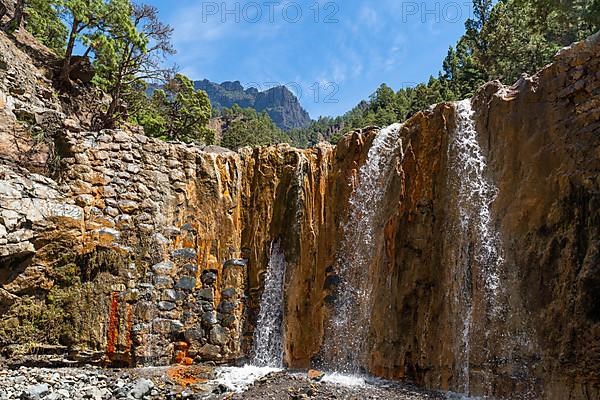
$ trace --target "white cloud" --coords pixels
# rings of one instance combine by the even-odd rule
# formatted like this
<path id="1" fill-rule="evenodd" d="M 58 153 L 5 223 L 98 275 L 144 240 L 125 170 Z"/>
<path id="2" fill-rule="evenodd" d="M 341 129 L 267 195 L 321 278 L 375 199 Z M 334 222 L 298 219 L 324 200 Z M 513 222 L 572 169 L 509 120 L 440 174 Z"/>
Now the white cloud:
<path id="1" fill-rule="evenodd" d="M 374 28 L 378 26 L 378 22 L 379 18 L 376 10 L 372 8 L 367 6 L 363 6 L 359 12 L 359 21 L 363 24 L 371 28 Z"/>

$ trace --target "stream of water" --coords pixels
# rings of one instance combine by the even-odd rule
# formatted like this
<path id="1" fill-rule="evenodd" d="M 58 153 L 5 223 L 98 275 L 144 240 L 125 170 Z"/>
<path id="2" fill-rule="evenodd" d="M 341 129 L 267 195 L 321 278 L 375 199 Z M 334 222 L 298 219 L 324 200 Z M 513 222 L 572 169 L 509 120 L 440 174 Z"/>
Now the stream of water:
<path id="1" fill-rule="evenodd" d="M 364 347 L 370 326 L 372 282 L 369 276 L 369 272 L 377 242 L 376 238 L 380 233 L 377 229 L 376 222 L 382 201 L 387 190 L 391 172 L 394 167 L 393 161 L 398 149 L 403 150 L 399 139 L 401 124 L 395 124 L 381 130 L 375 138 L 370 149 L 365 164 L 359 169 L 359 175 L 349 202 L 348 220 L 344 227 L 344 234 L 337 260 L 337 271 L 340 278 L 335 305 L 335 313 L 330 322 L 330 331 L 325 340 L 324 349 L 326 360 L 325 368 L 345 374 L 359 374 L 364 366 Z"/>
<path id="2" fill-rule="evenodd" d="M 256 366 L 279 368 L 283 367 L 283 354 L 282 331 L 283 316 L 284 310 L 284 282 L 286 266 L 285 257 L 278 241 L 271 243 L 270 255 L 265 278 L 265 282 L 260 304 L 260 309 L 254 333 L 253 344 L 253 358 L 251 363 Z"/>
<path id="3" fill-rule="evenodd" d="M 448 149 L 450 173 L 455 192 L 458 221 L 455 222 L 453 242 L 458 243 L 461 247 L 456 249 L 457 254 L 456 289 L 453 295 L 453 300 L 458 313 L 457 317 L 462 318 L 462 327 L 457 327 L 458 345 L 456 353 L 457 370 L 459 374 L 457 378 L 457 389 L 464 393 L 470 393 L 470 372 L 471 340 L 473 320 L 473 301 L 474 279 L 480 279 L 483 284 L 486 304 L 482 305 L 492 317 L 497 312 L 498 304 L 498 294 L 501 285 L 499 267 L 503 261 L 498 233 L 493 229 L 490 206 L 498 194 L 498 189 L 486 179 L 487 161 L 479 144 L 472 106 L 470 100 L 464 100 L 456 103 L 456 128 L 450 141 Z M 473 260 L 479 265 L 479 273 L 475 274 L 473 267 Z M 474 248 L 469 244 L 475 239 Z M 488 336 L 489 327 L 484 327 Z"/>
<path id="4" fill-rule="evenodd" d="M 236 392 L 241 392 L 257 380 L 273 372 L 277 372 L 283 370 L 283 353 L 282 328 L 284 308 L 284 282 L 286 266 L 285 256 L 278 241 L 273 241 L 271 245 L 268 263 L 265 278 L 264 289 L 261 297 L 260 308 L 253 339 L 253 356 L 250 363 L 241 367 L 222 367 L 217 370 L 217 382 Z"/>

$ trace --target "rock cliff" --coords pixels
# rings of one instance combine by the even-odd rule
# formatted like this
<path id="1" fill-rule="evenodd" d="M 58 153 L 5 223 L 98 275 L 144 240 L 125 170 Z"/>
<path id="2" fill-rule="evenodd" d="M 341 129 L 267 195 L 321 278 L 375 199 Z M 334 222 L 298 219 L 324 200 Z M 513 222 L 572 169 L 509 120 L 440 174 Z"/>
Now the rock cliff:
<path id="1" fill-rule="evenodd" d="M 286 262 L 283 333 L 285 364 L 291 367 L 328 366 L 328 337 L 336 332 L 330 321 L 336 313 L 342 262 L 351 267 L 355 261 L 342 244 L 350 229 L 350 203 L 378 130 L 372 128 L 345 136 L 336 147 L 325 144 L 302 151 L 286 145 L 229 151 L 219 148 L 167 143 L 123 131 L 85 132 L 58 103 L 55 116 L 62 122 L 51 134 L 56 163 L 50 178 L 24 161 L 15 146 L 3 145 L 0 172 L 0 344 L 7 355 L 64 351 L 70 360 L 99 361 L 115 366 L 139 364 L 158 365 L 199 361 L 233 362 L 249 355 L 271 243 L 278 240 Z M 472 114 L 453 104 L 440 104 L 406 121 L 388 151 L 390 170 L 384 177 L 387 186 L 377 204 L 363 204 L 370 217 L 372 256 L 367 260 L 370 312 L 363 316 L 366 328 L 362 369 L 381 377 L 412 380 L 427 387 L 513 398 L 587 399 L 600 397 L 600 260 L 598 231 L 600 224 L 600 38 L 599 34 L 560 52 L 553 63 L 533 77 L 524 77 L 510 88 L 493 81 L 480 89 L 470 104 Z M 0 94 L 0 114 L 13 125 L 3 125 L 3 136 L 11 138 L 19 125 L 14 122 L 18 101 L 25 103 L 25 93 L 10 89 L 5 66 Z M 34 119 L 46 111 L 23 107 Z"/>

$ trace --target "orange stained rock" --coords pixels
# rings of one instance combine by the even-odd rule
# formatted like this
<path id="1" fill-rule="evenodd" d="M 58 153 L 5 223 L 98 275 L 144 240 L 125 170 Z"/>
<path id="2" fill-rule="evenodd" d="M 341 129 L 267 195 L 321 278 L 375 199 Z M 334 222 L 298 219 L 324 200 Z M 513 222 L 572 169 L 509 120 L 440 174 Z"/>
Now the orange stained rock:
<path id="1" fill-rule="evenodd" d="M 188 347 L 189 349 L 189 345 L 187 342 L 181 341 L 175 343 L 175 348 L 178 350 L 187 351 Z"/>
<path id="2" fill-rule="evenodd" d="M 114 354 L 116 349 L 116 341 L 118 337 L 118 326 L 119 322 L 118 309 L 119 304 L 118 295 L 117 291 L 111 294 L 111 301 L 109 311 L 108 325 L 107 336 L 107 344 L 106 351 L 108 356 Z"/>
<path id="3" fill-rule="evenodd" d="M 205 377 L 210 371 L 205 367 L 198 366 L 178 365 L 179 366 L 170 367 L 167 371 L 167 376 L 181 386 L 188 386 L 200 383 L 204 383 L 208 381 Z"/>
<path id="4" fill-rule="evenodd" d="M 323 378 L 324 374 L 323 372 L 316 370 L 310 369 L 307 374 L 309 379 L 317 381 L 321 380 Z"/>

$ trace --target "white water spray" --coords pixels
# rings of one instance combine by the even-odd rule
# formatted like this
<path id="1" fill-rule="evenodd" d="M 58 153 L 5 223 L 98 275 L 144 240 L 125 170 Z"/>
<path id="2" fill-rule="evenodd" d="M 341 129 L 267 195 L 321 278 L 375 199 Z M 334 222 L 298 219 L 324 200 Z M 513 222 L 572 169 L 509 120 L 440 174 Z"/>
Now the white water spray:
<path id="1" fill-rule="evenodd" d="M 455 241 L 459 243 L 469 243 L 471 234 L 477 242 L 473 254 L 481 270 L 480 279 L 482 279 L 485 292 L 486 307 L 492 316 L 499 311 L 498 293 L 501 288 L 499 267 L 503 262 L 500 243 L 497 232 L 493 229 L 490 206 L 497 196 L 499 190 L 485 178 L 487 161 L 480 147 L 470 100 L 464 100 L 456 103 L 456 129 L 449 145 L 448 151 L 451 171 L 456 183 L 456 203 L 458 214 L 457 229 Z M 473 272 L 468 249 L 459 248 L 458 265 L 461 276 L 457 277 L 457 292 L 454 296 L 454 302 L 459 308 L 458 312 L 463 318 L 463 325 L 459 333 L 459 348 L 457 352 L 457 368 L 460 372 L 457 384 L 460 391 L 470 393 L 470 370 L 471 334 L 473 318 Z"/>
<path id="2" fill-rule="evenodd" d="M 484 270 L 484 283 L 488 292 L 492 297 L 496 294 L 500 286 L 499 267 L 503 261 L 498 235 L 492 227 L 490 204 L 497 198 L 498 189 L 485 178 L 487 162 L 480 147 L 470 100 L 464 100 L 457 103 L 457 128 L 453 139 L 450 144 L 450 152 L 456 155 L 453 167 L 460 179 L 458 198 L 458 204 L 461 230 L 466 233 L 473 224 L 479 240 L 476 258 Z"/>
<path id="3" fill-rule="evenodd" d="M 253 340 L 253 355 L 252 364 L 256 366 L 279 368 L 283 367 L 283 349 L 282 336 L 284 285 L 285 272 L 286 266 L 285 257 L 278 241 L 271 243 L 270 256 L 266 273 L 264 288 L 260 303 L 260 308 Z"/>
<path id="4" fill-rule="evenodd" d="M 358 181 L 349 201 L 349 218 L 344 227 L 344 236 L 337 259 L 338 274 L 341 280 L 335 303 L 335 313 L 331 321 L 330 331 L 324 346 L 326 361 L 326 367 L 338 372 L 353 374 L 359 373 L 364 364 L 364 348 L 370 325 L 372 280 L 368 275 L 377 243 L 378 228 L 376 224 L 382 202 L 392 175 L 393 161 L 398 149 L 402 152 L 400 138 L 400 124 L 394 124 L 380 131 L 375 138 L 369 151 L 366 162 L 360 169 Z"/>

